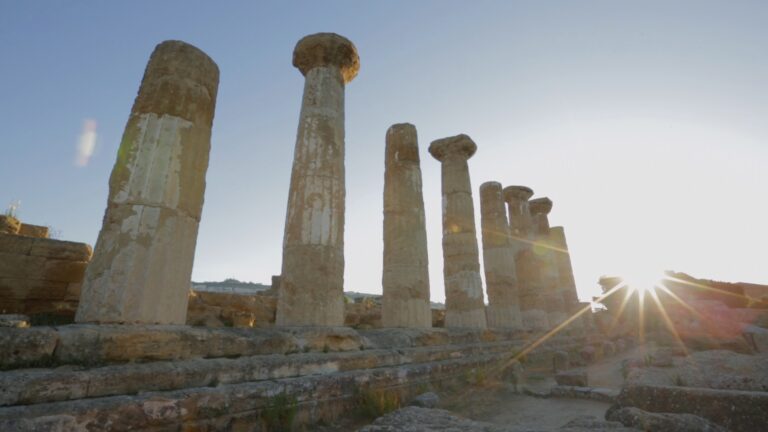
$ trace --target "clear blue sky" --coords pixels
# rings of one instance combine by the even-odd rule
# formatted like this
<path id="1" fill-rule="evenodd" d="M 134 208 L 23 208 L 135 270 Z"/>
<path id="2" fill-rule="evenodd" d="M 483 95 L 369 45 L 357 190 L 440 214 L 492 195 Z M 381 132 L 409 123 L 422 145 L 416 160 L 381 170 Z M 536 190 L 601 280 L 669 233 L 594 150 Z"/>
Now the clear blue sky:
<path id="1" fill-rule="evenodd" d="M 443 300 L 439 164 L 425 152 L 430 140 L 465 132 L 478 143 L 478 153 L 469 162 L 475 196 L 482 181 L 527 185 L 554 201 L 551 224 L 565 226 L 581 296 L 594 295 L 600 274 L 658 272 L 669 268 L 702 277 L 768 283 L 768 173 L 768 3 L 757 1 L 562 1 L 213 2 L 191 1 L 67 1 L 31 2 L 0 0 L 0 206 L 21 199 L 20 218 L 27 222 L 54 226 L 64 239 L 95 243 L 106 201 L 108 180 L 123 129 L 152 47 L 165 39 L 180 39 L 200 47 L 219 64 L 221 75 L 205 201 L 193 277 L 196 281 L 229 278 L 266 282 L 280 270 L 282 232 L 303 78 L 291 65 L 292 50 L 299 37 L 321 31 L 338 32 L 355 42 L 361 57 L 361 73 L 347 88 L 347 174 L 346 291 L 381 292 L 382 206 L 385 131 L 392 123 L 413 122 L 419 131 L 428 229 L 432 299 Z M 88 118 L 96 121 L 96 149 L 86 167 L 74 164 L 79 137 Z"/>

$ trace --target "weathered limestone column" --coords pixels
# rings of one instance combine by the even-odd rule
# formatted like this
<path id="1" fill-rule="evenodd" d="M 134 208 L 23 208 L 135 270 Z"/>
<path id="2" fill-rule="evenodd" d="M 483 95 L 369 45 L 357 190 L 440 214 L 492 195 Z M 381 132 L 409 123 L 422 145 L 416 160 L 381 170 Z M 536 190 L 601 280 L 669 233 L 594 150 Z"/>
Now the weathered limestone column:
<path id="1" fill-rule="evenodd" d="M 571 262 L 569 249 L 566 240 L 563 227 L 550 227 L 550 238 L 555 250 L 555 259 L 559 280 L 559 285 L 561 288 L 563 297 L 567 311 L 571 314 L 579 310 L 579 301 Z"/>
<path id="2" fill-rule="evenodd" d="M 481 224 L 484 270 L 489 304 L 486 310 L 488 326 L 494 328 L 521 328 L 522 324 L 519 304 L 518 283 L 514 263 L 515 254 L 511 242 L 504 201 L 502 195 L 502 186 L 499 182 L 484 182 L 480 187 Z"/>
<path id="3" fill-rule="evenodd" d="M 534 243 L 533 250 L 539 265 L 539 275 L 545 302 L 545 309 L 547 313 L 550 327 L 554 327 L 567 319 L 566 308 L 559 282 L 558 270 L 556 260 L 556 249 L 550 237 L 550 228 L 548 216 L 552 208 L 552 201 L 545 197 L 532 200 L 529 203 L 534 232 Z"/>
<path id="4" fill-rule="evenodd" d="M 124 132 L 109 184 L 110 188 L 107 207 L 92 259 L 86 271 L 76 318 L 77 322 L 148 323 L 185 324 L 188 294 L 205 186 L 205 175 L 208 165 L 211 132 L 219 77 L 218 67 L 206 54 L 191 45 L 178 41 L 166 41 L 157 46 L 151 56 Z"/>
<path id="5" fill-rule="evenodd" d="M 479 271 L 479 261 L 471 187 L 467 161 L 476 151 L 476 145 L 466 134 L 433 141 L 429 148 L 430 155 L 442 163 L 441 170 L 442 184 L 444 277 L 446 300 L 445 327 L 486 328 L 486 320 L 481 278 Z"/>
<path id="6" fill-rule="evenodd" d="M 550 326 L 545 308 L 538 262 L 533 250 L 533 224 L 530 212 L 529 200 L 533 193 L 531 189 L 525 186 L 508 186 L 503 189 L 504 198 L 508 206 L 511 241 L 514 252 L 514 262 L 518 283 L 521 314 L 523 327 L 535 331 L 545 330 Z"/>
<path id="7" fill-rule="evenodd" d="M 382 321 L 383 327 L 400 327 L 429 328 L 432 324 L 428 267 L 427 243 L 420 163 L 416 129 L 412 124 L 395 124 L 388 129 L 386 136 L 384 200 L 384 250 L 382 283 L 383 287 Z"/>
<path id="8" fill-rule="evenodd" d="M 355 46 L 344 37 L 331 33 L 319 33 L 305 37 L 298 42 L 293 52 L 293 64 L 306 77 L 292 169 L 284 235 L 282 269 L 276 317 L 276 325 L 316 325 L 339 326 L 344 324 L 343 284 L 344 262 L 343 247 L 345 195 L 344 158 L 344 86 L 355 77 L 359 68 L 359 59 Z"/>

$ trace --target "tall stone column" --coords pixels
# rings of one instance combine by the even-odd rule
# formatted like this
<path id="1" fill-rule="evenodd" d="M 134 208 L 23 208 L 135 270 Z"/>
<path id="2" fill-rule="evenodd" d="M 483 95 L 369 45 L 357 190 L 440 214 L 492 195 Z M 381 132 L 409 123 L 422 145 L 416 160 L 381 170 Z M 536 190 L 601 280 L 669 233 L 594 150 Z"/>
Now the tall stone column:
<path id="1" fill-rule="evenodd" d="M 429 148 L 430 154 L 441 163 L 443 220 L 442 218 L 443 236 L 444 275 L 446 300 L 446 327 L 486 328 L 486 320 L 481 278 L 479 271 L 479 261 L 471 187 L 467 161 L 476 151 L 476 145 L 466 134 L 433 141 Z"/>
<path id="2" fill-rule="evenodd" d="M 514 249 L 511 242 L 510 234 L 502 192 L 502 187 L 500 183 L 491 181 L 480 185 L 481 226 L 483 249 L 483 258 L 486 284 L 489 303 L 487 310 L 487 316 L 488 326 L 494 328 L 521 328 L 522 324 L 519 304 L 518 283 L 514 263 Z"/>
<path id="3" fill-rule="evenodd" d="M 331 33 L 320 33 L 304 37 L 298 42 L 293 52 L 293 64 L 305 77 L 304 91 L 293 161 L 284 234 L 281 281 L 278 296 L 276 325 L 316 325 L 339 326 L 344 323 L 343 280 L 344 268 L 343 243 L 345 198 L 344 153 L 344 86 L 355 77 L 359 68 L 359 59 L 355 46 L 344 37 Z"/>
<path id="4" fill-rule="evenodd" d="M 566 238 L 563 227 L 550 227 L 550 238 L 555 249 L 555 258 L 559 279 L 559 284 L 562 290 L 563 297 L 567 308 L 571 313 L 574 309 L 578 309 L 579 302 L 568 245 L 567 246 Z"/>
<path id="5" fill-rule="evenodd" d="M 514 261 L 517 277 L 521 314 L 523 327 L 535 331 L 544 331 L 550 326 L 545 308 L 545 299 L 543 295 L 539 263 L 534 253 L 532 244 L 534 239 L 533 224 L 530 212 L 529 198 L 534 194 L 531 189 L 525 186 L 508 186 L 503 189 L 504 198 L 508 206 L 511 241 L 514 253 Z"/>
<path id="6" fill-rule="evenodd" d="M 107 207 L 92 259 L 86 271 L 76 318 L 76 322 L 185 324 L 188 294 L 205 186 L 205 175 L 208 165 L 211 132 L 219 77 L 218 67 L 206 54 L 191 45 L 178 41 L 166 41 L 157 46 L 151 56 L 125 129 L 110 180 Z"/>
<path id="7" fill-rule="evenodd" d="M 384 244 L 382 285 L 383 289 L 382 321 L 383 327 L 401 327 L 428 328 L 432 326 L 428 264 L 427 243 L 420 163 L 416 129 L 412 124 L 395 124 L 387 130 L 386 137 L 384 198 Z"/>
<path id="8" fill-rule="evenodd" d="M 566 240 L 563 227 L 550 227 L 550 237 L 554 250 L 555 264 L 557 268 L 558 278 L 558 284 L 560 288 L 566 312 L 570 316 L 578 312 L 582 307 L 578 297 L 572 266 L 569 249 Z M 573 326 L 579 330 L 583 330 L 582 320 L 577 320 Z"/>
<path id="9" fill-rule="evenodd" d="M 539 275 L 545 302 L 545 309 L 547 313 L 549 324 L 552 327 L 561 323 L 567 319 L 566 308 L 559 282 L 558 268 L 556 261 L 556 248 L 550 236 L 550 228 L 548 216 L 552 208 L 552 201 L 545 197 L 530 201 L 530 211 L 532 219 L 534 232 L 534 245 L 533 249 L 539 266 Z"/>

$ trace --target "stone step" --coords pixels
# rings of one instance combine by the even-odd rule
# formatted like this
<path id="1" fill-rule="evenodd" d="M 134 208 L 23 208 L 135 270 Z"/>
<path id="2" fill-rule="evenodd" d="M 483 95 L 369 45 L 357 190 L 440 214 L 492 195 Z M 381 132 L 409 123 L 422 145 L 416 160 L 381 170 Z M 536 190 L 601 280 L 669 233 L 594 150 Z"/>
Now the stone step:
<path id="1" fill-rule="evenodd" d="M 141 391 L 161 391 L 210 386 L 315 375 L 322 375 L 360 369 L 371 369 L 465 358 L 481 355 L 512 355 L 521 348 L 519 342 L 508 341 L 460 345 L 447 345 L 428 347 L 413 347 L 398 349 L 380 349 L 332 353 L 299 353 L 291 355 L 274 354 L 234 358 L 194 359 L 113 365 L 79 370 L 69 365 L 52 369 L 22 369 L 0 373 L 0 406 L 21 405 L 119 395 L 135 394 Z"/>
<path id="2" fill-rule="evenodd" d="M 96 325 L 77 324 L 56 327 L 0 328 L 0 370 L 47 366 L 72 365 L 94 365 L 200 358 L 219 358 L 273 354 L 288 354 L 306 352 L 333 352 L 356 351 L 363 349 L 448 345 L 513 340 L 520 340 L 523 344 L 527 335 L 518 332 L 499 330 L 445 329 L 388 329 L 359 331 L 346 327 L 216 328 L 164 325 Z"/>
<path id="3" fill-rule="evenodd" d="M 117 431 L 140 430 L 231 430 L 243 427 L 250 428 L 269 420 L 265 409 L 296 410 L 295 424 L 313 424 L 321 420 L 330 421 L 343 413 L 347 415 L 369 392 L 388 392 L 397 401 L 404 401 L 425 386 L 465 382 L 468 371 L 499 366 L 508 360 L 510 353 L 504 352 L 422 363 L 290 378 L 231 384 L 212 383 L 207 387 L 197 387 L 171 391 L 144 392 L 133 395 L 115 396 L 0 408 L 0 430 L 28 431 L 37 430 L 73 430 L 77 428 L 92 431 L 108 430 Z"/>

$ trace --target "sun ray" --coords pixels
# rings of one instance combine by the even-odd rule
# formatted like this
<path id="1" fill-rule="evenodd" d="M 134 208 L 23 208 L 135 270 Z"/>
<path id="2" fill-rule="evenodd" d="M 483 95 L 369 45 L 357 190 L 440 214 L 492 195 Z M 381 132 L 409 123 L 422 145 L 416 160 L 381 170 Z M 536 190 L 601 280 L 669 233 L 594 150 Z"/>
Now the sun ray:
<path id="1" fill-rule="evenodd" d="M 675 293 L 667 287 L 661 283 L 655 288 L 659 289 L 670 296 L 670 297 L 692 313 L 699 318 L 702 317 L 701 313 L 686 302 L 682 299 Z"/>
<path id="2" fill-rule="evenodd" d="M 658 295 L 655 289 L 648 292 L 656 304 L 663 321 L 673 336 L 676 341 L 680 346 L 685 354 L 688 352 L 684 342 L 683 342 L 672 321 L 660 300 L 659 301 Z"/>
<path id="3" fill-rule="evenodd" d="M 626 291 L 625 296 L 620 305 L 614 316 L 608 329 L 609 334 L 614 330 L 618 323 L 629 301 L 632 297 L 635 291 L 629 287 L 623 282 L 619 283 Z"/>
<path id="4" fill-rule="evenodd" d="M 582 308 L 567 319 L 526 346 L 511 359 L 505 366 L 514 361 L 517 360 L 526 355 L 534 349 L 542 344 L 551 337 L 567 326 L 576 319 L 588 311 L 591 311 L 591 304 Z M 615 286 L 601 296 L 595 299 L 595 302 L 598 303 L 612 295 L 623 286 L 621 283 Z"/>

